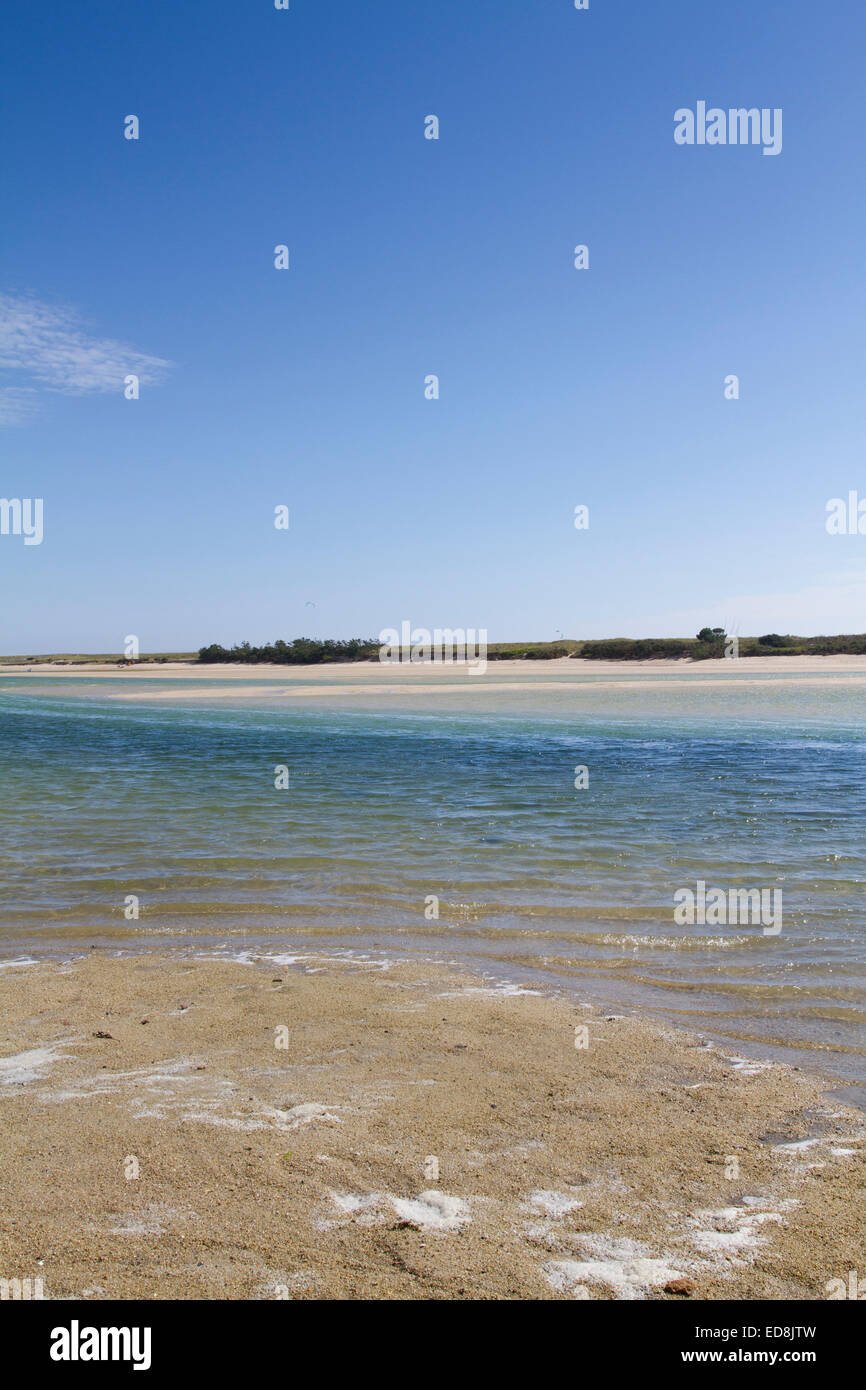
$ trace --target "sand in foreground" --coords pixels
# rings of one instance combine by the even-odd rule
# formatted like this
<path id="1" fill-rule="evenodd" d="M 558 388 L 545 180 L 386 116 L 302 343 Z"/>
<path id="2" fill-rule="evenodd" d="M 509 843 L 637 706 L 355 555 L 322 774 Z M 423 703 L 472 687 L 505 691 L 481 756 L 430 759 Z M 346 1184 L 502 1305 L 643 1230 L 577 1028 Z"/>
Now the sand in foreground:
<path id="1" fill-rule="evenodd" d="M 864 1116 L 825 1097 L 816 1078 L 780 1067 L 738 1062 L 695 1038 L 542 995 L 509 992 L 431 964 L 391 965 L 308 956 L 288 963 L 146 956 L 118 959 L 95 951 L 79 962 L 16 966 L 0 971 L 0 1068 L 1 1278 L 43 1277 L 48 1298 L 372 1299 L 489 1298 L 827 1298 L 826 1282 L 863 1270 Z M 588 1048 L 575 1047 L 575 1028 L 588 1025 Z M 664 1291 L 679 1278 L 693 1283 L 686 1293 Z"/>

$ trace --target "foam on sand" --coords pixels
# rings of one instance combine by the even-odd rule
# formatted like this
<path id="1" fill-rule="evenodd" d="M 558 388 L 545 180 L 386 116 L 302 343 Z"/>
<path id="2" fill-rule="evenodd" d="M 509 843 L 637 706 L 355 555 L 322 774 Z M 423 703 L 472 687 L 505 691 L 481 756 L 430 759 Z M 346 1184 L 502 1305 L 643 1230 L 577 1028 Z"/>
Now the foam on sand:
<path id="1" fill-rule="evenodd" d="M 588 1286 L 601 1285 L 613 1291 L 618 1300 L 636 1300 L 644 1298 L 650 1290 L 663 1287 L 666 1282 L 684 1277 L 682 1272 L 668 1265 L 665 1260 L 647 1255 L 645 1247 L 631 1240 L 615 1241 L 601 1236 L 581 1236 L 580 1241 L 596 1258 L 578 1261 L 568 1259 L 551 1261 L 543 1266 L 543 1273 L 554 1290 L 577 1299 L 590 1298 Z"/>
<path id="2" fill-rule="evenodd" d="M 691 1242 L 700 1253 L 739 1256 L 747 1252 L 753 1252 L 767 1241 L 760 1228 L 767 1223 L 778 1225 L 783 1221 L 782 1211 L 793 1209 L 798 1204 L 791 1200 L 779 1204 L 780 1210 L 772 1211 L 760 1211 L 751 1206 L 733 1206 L 714 1211 L 698 1211 L 689 1221 L 690 1226 L 701 1228 L 694 1231 Z"/>
<path id="3" fill-rule="evenodd" d="M 428 1231 L 449 1232 L 458 1231 L 471 1220 L 468 1205 L 461 1199 L 431 1189 L 421 1193 L 417 1199 L 411 1200 L 391 1198 L 395 1212 L 400 1219 Z"/>
<path id="4" fill-rule="evenodd" d="M 528 1200 L 530 1205 L 545 1212 L 549 1216 L 555 1218 L 563 1216 L 570 1211 L 583 1206 L 582 1202 L 565 1194 L 552 1190 L 536 1189 L 530 1193 Z"/>
<path id="5" fill-rule="evenodd" d="M 509 998 L 524 996 L 538 996 L 543 992 L 503 980 L 490 985 L 464 987 L 458 990 L 447 991 L 436 996 L 440 998 L 456 998 L 470 996 Z"/>
<path id="6" fill-rule="evenodd" d="M 47 1069 L 69 1055 L 59 1051 L 60 1044 L 56 1044 L 21 1052 L 5 1058 L 0 1058 L 0 1085 L 20 1085 L 42 1079 Z"/>
<path id="7" fill-rule="evenodd" d="M 414 1199 L 405 1199 L 386 1192 L 375 1192 L 363 1194 L 329 1192 L 330 1199 L 343 1215 L 362 1225 L 381 1224 L 387 1219 L 389 1207 L 402 1224 L 427 1232 L 446 1234 L 461 1231 L 471 1220 L 469 1205 L 463 1200 L 430 1188 Z M 318 1223 L 318 1229 L 325 1230 L 335 1223 L 326 1221 Z"/>
<path id="8" fill-rule="evenodd" d="M 776 1064 L 770 1061 L 765 1061 L 733 1055 L 726 1058 L 734 1070 L 746 1077 L 756 1076 L 774 1068 Z"/>
<path id="9" fill-rule="evenodd" d="M 338 1117 L 328 1111 L 326 1107 L 318 1103 L 310 1102 L 297 1105 L 291 1108 L 286 1114 L 290 1130 L 317 1121 L 332 1123 L 339 1123 Z"/>

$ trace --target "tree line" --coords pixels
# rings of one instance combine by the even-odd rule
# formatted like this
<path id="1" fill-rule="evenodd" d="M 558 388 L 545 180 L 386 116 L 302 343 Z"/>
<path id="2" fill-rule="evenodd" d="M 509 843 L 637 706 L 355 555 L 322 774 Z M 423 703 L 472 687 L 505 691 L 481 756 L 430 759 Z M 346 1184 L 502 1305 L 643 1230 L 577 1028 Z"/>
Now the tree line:
<path id="1" fill-rule="evenodd" d="M 217 643 L 199 649 L 198 658 L 201 663 L 228 663 L 305 665 L 332 662 L 345 662 L 375 658 L 382 643 L 373 638 L 329 639 L 319 640 L 300 636 L 288 642 L 282 640 L 258 646 L 245 642 L 226 648 Z"/>

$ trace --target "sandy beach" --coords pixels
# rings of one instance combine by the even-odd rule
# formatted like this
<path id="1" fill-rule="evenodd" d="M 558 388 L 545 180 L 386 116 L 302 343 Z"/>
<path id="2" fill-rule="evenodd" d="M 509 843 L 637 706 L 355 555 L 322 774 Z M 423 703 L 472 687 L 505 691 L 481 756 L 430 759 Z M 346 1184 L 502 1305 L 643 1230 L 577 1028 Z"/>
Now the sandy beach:
<path id="1" fill-rule="evenodd" d="M 114 677 L 106 698 L 118 701 L 171 703 L 274 702 L 354 701 L 398 697 L 410 706 L 429 697 L 442 701 L 454 699 L 468 708 L 490 697 L 503 696 L 629 693 L 638 682 L 652 688 L 663 683 L 665 690 L 720 692 L 754 688 L 757 676 L 763 688 L 789 689 L 795 676 L 797 689 L 817 692 L 841 684 L 866 685 L 866 656 L 799 656 L 709 660 L 705 661 L 674 660 L 609 662 L 566 657 L 543 660 L 489 660 L 484 671 L 471 670 L 467 664 L 348 662 L 304 666 L 224 663 L 199 665 L 188 662 L 142 663 L 132 668 L 100 663 L 0 666 L 0 683 L 3 676 L 78 683 Z"/>
<path id="2" fill-rule="evenodd" d="M 737 1057 L 695 1035 L 608 1014 L 575 998 L 528 991 L 422 962 L 402 964 L 335 956 L 112 955 L 95 950 L 74 961 L 10 964 L 1 971 L 0 1158 L 7 1185 L 1 1223 L 4 1278 L 43 1278 L 47 1298 L 246 1299 L 824 1299 L 827 1283 L 863 1266 L 862 1224 L 855 1208 L 864 1183 L 865 1117 L 837 1103 L 805 1072 Z"/>
<path id="3" fill-rule="evenodd" d="M 135 665 L 123 667 L 114 662 L 45 662 L 34 664 L 0 664 L 0 676 L 66 676 L 78 678 L 113 674 L 126 681 L 176 679 L 257 681 L 261 680 L 319 682 L 354 679 L 365 689 L 371 684 L 406 682 L 418 683 L 433 676 L 440 678 L 459 676 L 461 684 L 480 680 L 467 669 L 466 663 L 404 662 L 399 663 L 357 662 L 287 665 L 239 663 L 148 662 L 145 656 Z M 575 678 L 604 675 L 610 678 L 676 676 L 688 682 L 718 675 L 728 680 L 738 676 L 799 674 L 818 678 L 844 673 L 866 675 L 866 655 L 804 656 L 743 658 L 738 661 L 724 659 L 690 660 L 610 661 L 565 657 L 538 660 L 520 659 L 488 660 L 485 678 L 514 679 L 531 675 L 539 679 L 548 670 L 560 681 L 564 675 Z"/>

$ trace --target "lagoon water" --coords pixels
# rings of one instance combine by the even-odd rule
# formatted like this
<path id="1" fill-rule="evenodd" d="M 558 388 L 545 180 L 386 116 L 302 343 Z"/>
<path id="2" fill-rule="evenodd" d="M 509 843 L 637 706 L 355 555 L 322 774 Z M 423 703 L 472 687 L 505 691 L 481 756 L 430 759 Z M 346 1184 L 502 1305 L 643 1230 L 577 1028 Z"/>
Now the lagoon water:
<path id="1" fill-rule="evenodd" d="M 387 687 L 379 667 L 234 678 L 0 677 L 0 960 L 80 952 L 94 945 L 115 949 L 353 951 L 379 958 L 422 954 L 467 963 L 500 979 L 557 986 L 621 1010 L 637 1006 L 726 1042 L 737 1055 L 780 1058 L 823 1070 L 841 1082 L 866 1082 L 866 676 L 751 673 L 743 661 L 730 676 L 639 672 L 615 678 L 566 662 L 512 675 L 492 665 L 483 678 L 442 670 Z M 782 934 L 767 937 L 758 925 L 677 927 L 673 894 L 701 879 L 715 887 L 782 889 Z M 123 918 L 128 895 L 140 898 L 139 921 Z M 275 789 L 276 766 L 289 768 L 289 788 Z M 589 787 L 574 788 L 577 766 L 588 768 Z M 432 895 L 439 899 L 439 920 L 424 917 Z"/>

